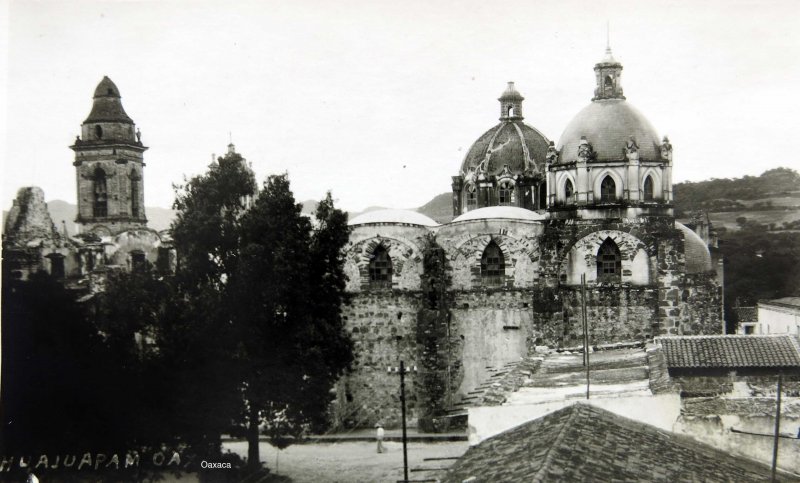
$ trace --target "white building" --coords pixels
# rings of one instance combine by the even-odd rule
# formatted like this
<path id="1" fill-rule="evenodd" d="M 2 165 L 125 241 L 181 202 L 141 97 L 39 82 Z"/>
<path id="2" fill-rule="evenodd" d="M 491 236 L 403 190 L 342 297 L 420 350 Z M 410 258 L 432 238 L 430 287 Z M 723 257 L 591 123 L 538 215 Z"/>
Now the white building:
<path id="1" fill-rule="evenodd" d="M 757 305 L 758 319 L 756 333 L 761 334 L 781 334 L 786 333 L 800 335 L 800 297 L 785 297 L 779 299 L 767 301 L 760 301 Z"/>

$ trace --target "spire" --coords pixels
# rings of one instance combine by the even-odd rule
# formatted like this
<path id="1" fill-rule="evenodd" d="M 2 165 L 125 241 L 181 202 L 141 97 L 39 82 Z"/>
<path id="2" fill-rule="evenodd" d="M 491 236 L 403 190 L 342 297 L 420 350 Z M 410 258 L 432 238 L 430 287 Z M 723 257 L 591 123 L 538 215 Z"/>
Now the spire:
<path id="1" fill-rule="evenodd" d="M 132 120 L 126 113 L 121 102 L 121 97 L 118 88 L 108 76 L 104 76 L 100 83 L 96 87 L 93 98 L 93 106 L 91 111 L 84 123 L 91 123 L 104 122 L 133 124 Z"/>
<path id="2" fill-rule="evenodd" d="M 228 149 L 227 154 L 235 154 L 235 146 L 232 141 L 232 135 L 230 131 L 229 132 L 229 143 L 227 147 Z"/>
<path id="3" fill-rule="evenodd" d="M 513 81 L 509 81 L 506 89 L 498 100 L 501 102 L 501 115 L 500 120 L 505 121 L 514 121 L 523 119 L 522 112 L 522 102 L 524 98 L 516 89 Z"/>
<path id="4" fill-rule="evenodd" d="M 621 72 L 623 68 L 621 64 L 613 57 L 610 45 L 610 29 L 608 21 L 607 24 L 607 42 L 605 54 L 602 60 L 595 65 L 594 70 L 596 74 L 596 87 L 592 101 L 598 100 L 611 99 L 625 99 L 621 83 Z"/>

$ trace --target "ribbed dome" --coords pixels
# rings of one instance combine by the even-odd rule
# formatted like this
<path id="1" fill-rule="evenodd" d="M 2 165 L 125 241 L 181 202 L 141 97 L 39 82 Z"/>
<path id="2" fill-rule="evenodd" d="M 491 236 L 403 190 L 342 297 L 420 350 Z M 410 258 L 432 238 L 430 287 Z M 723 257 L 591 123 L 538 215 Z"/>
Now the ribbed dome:
<path id="1" fill-rule="evenodd" d="M 520 121 L 503 121 L 482 135 L 470 148 L 461 166 L 461 173 L 466 174 L 472 169 L 476 169 L 483 161 L 487 160 L 485 168 L 488 175 L 496 175 L 503 171 L 504 165 L 508 165 L 511 172 L 518 174 L 525 170 L 527 160 L 533 171 L 542 171 L 549 143 L 546 137 L 536 129 L 527 125 Z"/>
<path id="2" fill-rule="evenodd" d="M 393 223 L 417 225 L 430 227 L 439 225 L 435 221 L 423 214 L 409 210 L 385 209 L 383 210 L 376 210 L 361 214 L 352 219 L 348 224 L 352 226 L 357 225 L 375 223 Z"/>
<path id="3" fill-rule="evenodd" d="M 626 159 L 625 150 L 627 142 L 633 137 L 639 148 L 639 159 L 647 161 L 659 161 L 659 137 L 655 129 L 641 113 L 623 99 L 603 99 L 594 101 L 578 113 L 567 126 L 559 139 L 558 150 L 560 151 L 559 162 L 565 163 L 574 161 L 578 155 L 578 147 L 583 135 L 592 146 L 598 161 L 617 161 Z"/>
<path id="4" fill-rule="evenodd" d="M 684 243 L 685 265 L 686 273 L 703 273 L 713 269 L 710 252 L 705 242 L 691 229 L 680 223 L 676 222 L 675 227 L 681 230 L 684 235 Z"/>
<path id="5" fill-rule="evenodd" d="M 84 123 L 105 122 L 118 122 L 122 123 L 133 124 L 133 120 L 126 114 L 122 105 L 118 87 L 105 75 L 95 90 L 92 110 Z"/>

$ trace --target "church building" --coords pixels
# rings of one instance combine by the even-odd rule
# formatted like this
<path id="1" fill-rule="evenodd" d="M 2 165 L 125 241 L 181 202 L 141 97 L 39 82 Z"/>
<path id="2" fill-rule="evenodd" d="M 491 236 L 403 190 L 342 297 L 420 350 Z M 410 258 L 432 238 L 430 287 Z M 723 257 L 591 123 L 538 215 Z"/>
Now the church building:
<path id="1" fill-rule="evenodd" d="M 556 143 L 524 122 L 523 97 L 511 82 L 499 98 L 500 122 L 476 139 L 452 178 L 453 221 L 441 225 L 420 213 L 403 210 L 372 211 L 351 219 L 352 232 L 346 251 L 346 269 L 352 301 L 345 309 L 347 327 L 355 341 L 357 354 L 353 369 L 339 382 L 334 417 L 341 427 L 373 425 L 378 420 L 391 424 L 399 421 L 399 360 L 409 367 L 407 401 L 410 416 L 424 430 L 446 430 L 459 402 L 508 364 L 535 353 L 537 345 L 558 348 L 580 347 L 583 342 L 581 280 L 586 279 L 585 300 L 591 345 L 651 340 L 659 335 L 722 334 L 722 286 L 706 240 L 674 219 L 672 185 L 673 147 L 622 94 L 622 66 L 608 50 L 594 68 L 595 86 L 591 102 L 571 119 Z M 450 281 L 446 315 L 433 324 L 425 314 L 423 250 L 431 235 L 445 253 Z"/>
<path id="2" fill-rule="evenodd" d="M 15 278 L 24 279 L 36 271 L 43 270 L 74 288 L 92 292 L 101 289 L 107 270 L 139 270 L 149 265 L 165 273 L 174 271 L 175 254 L 168 234 L 148 228 L 144 205 L 144 153 L 148 148 L 142 144 L 140 132 L 122 106 L 120 92 L 112 80 L 105 76 L 94 91 L 92 108 L 71 148 L 75 154 L 74 162 L 77 193 L 77 215 L 75 221 L 80 232 L 73 236 L 68 235 L 65 225 L 57 230 L 47 209 L 42 190 L 36 187 L 21 188 L 5 222 L 3 245 L 5 267 Z"/>

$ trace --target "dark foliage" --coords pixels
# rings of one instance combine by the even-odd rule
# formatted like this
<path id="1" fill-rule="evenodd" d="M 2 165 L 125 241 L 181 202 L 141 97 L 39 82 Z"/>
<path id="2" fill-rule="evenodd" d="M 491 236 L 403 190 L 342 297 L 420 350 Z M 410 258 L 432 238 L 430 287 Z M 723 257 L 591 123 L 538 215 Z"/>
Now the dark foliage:
<path id="1" fill-rule="evenodd" d="M 743 220 L 740 224 L 741 230 L 726 233 L 720 247 L 724 258 L 725 282 L 725 306 L 728 333 L 734 331 L 738 322 L 732 309 L 733 305 L 752 306 L 762 299 L 771 299 L 789 296 L 800 296 L 800 233 L 788 232 L 768 232 L 765 226 Z"/>
<path id="2" fill-rule="evenodd" d="M 86 318 L 84 309 L 75 300 L 75 296 L 47 274 L 37 273 L 28 282 L 12 281 L 4 269 L 2 285 L 2 393 L 3 414 L 2 449 L 4 453 L 18 453 L 41 451 L 73 451 L 78 448 L 106 450 L 125 443 L 124 438 L 115 427 L 115 422 L 125 418 L 126 414 L 113 404 L 113 396 L 104 391 L 107 384 L 118 377 L 102 339 Z"/>
<path id="3" fill-rule="evenodd" d="M 800 195 L 800 173 L 792 169 L 780 167 L 766 171 L 759 176 L 745 176 L 741 178 L 727 179 L 714 179 L 698 182 L 688 182 L 678 183 L 673 186 L 676 216 L 684 216 L 694 210 L 715 211 L 733 211 L 743 208 L 744 205 L 734 200 L 751 200 L 773 196 Z"/>

